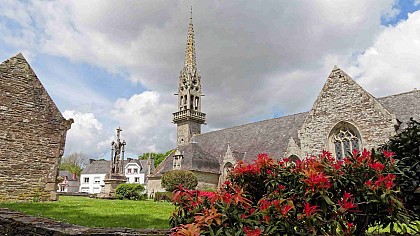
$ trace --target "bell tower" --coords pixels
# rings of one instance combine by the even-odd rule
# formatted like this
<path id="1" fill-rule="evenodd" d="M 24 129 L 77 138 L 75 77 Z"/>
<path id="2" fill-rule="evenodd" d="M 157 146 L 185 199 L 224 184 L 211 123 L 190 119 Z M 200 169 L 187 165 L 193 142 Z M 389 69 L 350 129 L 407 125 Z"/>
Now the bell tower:
<path id="1" fill-rule="evenodd" d="M 201 87 L 201 77 L 196 66 L 196 59 L 194 33 L 192 19 L 192 7 L 191 9 L 191 15 L 189 24 L 185 55 L 185 61 L 184 66 L 179 75 L 178 93 L 176 94 L 178 97 L 178 111 L 173 113 L 173 121 L 177 126 L 177 145 L 180 146 L 190 143 L 194 134 L 201 134 L 201 124 L 205 124 L 205 118 L 206 114 L 201 112 L 201 98 L 202 94 Z"/>

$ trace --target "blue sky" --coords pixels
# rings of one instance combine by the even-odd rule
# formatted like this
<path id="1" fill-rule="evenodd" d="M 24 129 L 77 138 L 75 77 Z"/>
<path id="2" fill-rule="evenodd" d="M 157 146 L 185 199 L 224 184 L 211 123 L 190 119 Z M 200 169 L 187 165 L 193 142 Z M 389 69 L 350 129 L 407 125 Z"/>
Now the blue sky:
<path id="1" fill-rule="evenodd" d="M 183 64 L 190 5 L 193 5 L 193 13 L 198 67 L 201 72 L 204 94 L 202 107 L 208 118 L 204 132 L 309 110 L 333 66 L 337 64 L 374 96 L 384 96 L 420 88 L 420 0 L 351 1 L 281 1 L 261 3 L 257 1 L 106 1 L 18 1 L 6 0 L 0 7 L 0 62 L 22 52 L 61 111 L 68 118 L 72 117 L 76 121 L 68 135 L 65 153 L 84 152 L 95 158 L 107 157 L 110 143 L 118 126 L 122 127 L 129 155 L 133 156 L 150 151 L 162 152 L 175 147 L 176 126 L 171 123 L 172 112 L 176 111 L 176 96 L 178 76 Z"/>

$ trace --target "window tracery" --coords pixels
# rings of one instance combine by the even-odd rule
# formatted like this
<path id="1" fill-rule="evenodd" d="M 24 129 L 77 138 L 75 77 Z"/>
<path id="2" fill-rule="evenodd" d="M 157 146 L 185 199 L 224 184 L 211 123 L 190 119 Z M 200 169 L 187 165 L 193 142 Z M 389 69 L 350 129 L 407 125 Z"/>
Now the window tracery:
<path id="1" fill-rule="evenodd" d="M 341 160 L 345 158 L 348 153 L 351 153 L 354 149 L 359 150 L 362 148 L 360 135 L 355 127 L 350 124 L 345 122 L 340 122 L 332 131 L 330 137 L 330 144 L 332 148 L 329 149 L 334 153 L 337 160 Z"/>

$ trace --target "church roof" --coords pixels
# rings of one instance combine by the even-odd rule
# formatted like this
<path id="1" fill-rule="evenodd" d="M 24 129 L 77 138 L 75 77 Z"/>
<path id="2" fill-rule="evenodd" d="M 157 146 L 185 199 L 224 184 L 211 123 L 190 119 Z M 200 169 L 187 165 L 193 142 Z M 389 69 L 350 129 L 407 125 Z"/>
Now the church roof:
<path id="1" fill-rule="evenodd" d="M 202 134 L 195 137 L 195 141 L 206 151 L 216 156 L 224 155 L 226 151 L 226 145 L 229 142 L 233 152 L 244 152 L 244 161 L 249 161 L 254 160 L 256 156 L 262 152 L 266 153 L 275 158 L 281 158 L 285 151 L 290 137 L 292 137 L 297 141 L 297 131 L 302 125 L 307 114 L 306 112 L 262 121 L 238 126 Z"/>
<path id="2" fill-rule="evenodd" d="M 389 96 L 383 97 L 377 99 L 389 112 L 395 114 L 397 119 L 402 123 L 402 128 L 405 128 L 405 124 L 408 122 L 411 117 L 418 121 L 420 120 L 420 90 L 414 90 L 412 91 L 403 93 Z"/>
<path id="3" fill-rule="evenodd" d="M 228 143 L 231 145 L 232 152 L 236 153 L 235 158 L 239 157 L 247 162 L 253 161 L 259 153 L 266 153 L 275 158 L 282 158 L 285 152 L 289 140 L 291 136 L 296 142 L 300 146 L 297 132 L 301 127 L 309 112 L 295 114 L 232 127 L 216 131 L 200 134 L 194 136 L 194 142 L 187 145 L 178 147 L 181 152 L 184 156 L 182 163 L 182 169 L 195 170 L 199 170 L 205 172 L 218 173 L 220 165 L 215 162 L 225 155 Z M 381 105 L 391 113 L 395 114 L 397 119 L 401 122 L 406 123 L 411 116 L 420 121 L 420 90 L 413 91 L 379 98 L 376 98 Z M 173 152 L 156 170 L 155 174 L 159 175 L 172 169 Z"/>
<path id="4" fill-rule="evenodd" d="M 194 142 L 187 145 L 177 147 L 179 151 L 183 156 L 181 168 L 183 170 L 188 170 L 205 172 L 218 174 L 220 165 L 219 166 L 219 161 L 218 156 L 212 155 L 208 152 L 204 150 L 201 146 Z M 156 173 L 159 175 L 169 171 L 173 169 L 173 157 L 176 152 L 172 152 L 156 169 Z"/>

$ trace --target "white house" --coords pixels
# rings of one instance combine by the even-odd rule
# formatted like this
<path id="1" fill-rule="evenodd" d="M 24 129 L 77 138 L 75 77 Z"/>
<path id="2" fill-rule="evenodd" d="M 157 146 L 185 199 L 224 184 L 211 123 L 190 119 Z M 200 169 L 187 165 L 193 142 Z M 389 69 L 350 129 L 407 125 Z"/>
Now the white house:
<path id="1" fill-rule="evenodd" d="M 80 181 L 80 192 L 84 192 L 92 194 L 100 193 L 102 187 L 104 184 L 103 180 L 110 169 L 110 161 L 102 160 L 90 160 L 90 164 L 84 168 L 85 169 L 81 172 Z M 127 179 L 127 183 L 138 183 L 144 185 L 146 188 L 146 177 L 149 172 L 148 160 L 144 160 L 132 159 L 130 158 L 124 161 L 124 172 Z M 153 172 L 153 161 L 152 159 L 150 165 Z"/>
<path id="2" fill-rule="evenodd" d="M 59 171 L 59 180 L 62 180 L 58 183 L 58 187 L 57 192 L 67 192 L 69 193 L 74 192 L 78 192 L 79 190 L 80 182 L 76 174 L 73 174 L 68 171 Z"/>

